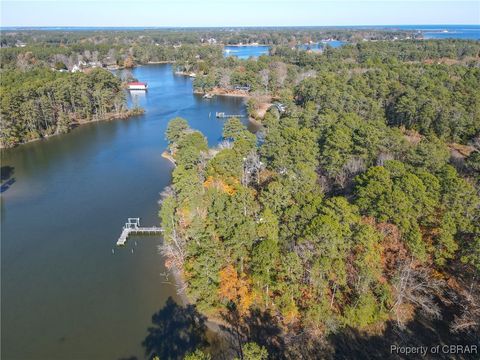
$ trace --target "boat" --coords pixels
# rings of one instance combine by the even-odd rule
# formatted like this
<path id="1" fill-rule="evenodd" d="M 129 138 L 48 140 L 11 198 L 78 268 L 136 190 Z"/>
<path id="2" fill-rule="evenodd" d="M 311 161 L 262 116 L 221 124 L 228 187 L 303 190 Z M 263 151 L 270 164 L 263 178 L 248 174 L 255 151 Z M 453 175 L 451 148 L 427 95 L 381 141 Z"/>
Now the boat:
<path id="1" fill-rule="evenodd" d="M 215 95 L 211 93 L 207 93 L 203 95 L 203 98 L 206 99 L 212 99 L 214 96 Z"/>

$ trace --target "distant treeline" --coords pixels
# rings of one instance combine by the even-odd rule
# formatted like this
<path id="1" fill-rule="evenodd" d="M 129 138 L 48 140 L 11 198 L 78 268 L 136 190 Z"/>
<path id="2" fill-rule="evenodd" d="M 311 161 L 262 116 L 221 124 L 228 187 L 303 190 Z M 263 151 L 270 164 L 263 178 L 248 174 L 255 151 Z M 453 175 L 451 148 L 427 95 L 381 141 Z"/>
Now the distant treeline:
<path id="1" fill-rule="evenodd" d="M 143 30 L 49 31 L 29 30 L 3 31 L 1 41 L 1 67 L 25 64 L 25 58 L 51 66 L 62 63 L 68 68 L 81 61 L 92 61 L 107 65 L 116 65 L 123 66 L 127 59 L 140 63 L 164 61 L 184 61 L 189 59 L 192 46 L 199 52 L 199 45 L 208 45 L 215 54 L 221 56 L 221 45 L 257 43 L 272 46 L 285 46 L 289 48 L 302 44 L 329 39 L 333 39 L 354 42 L 366 40 L 385 40 L 413 38 L 419 34 L 411 31 L 381 30 L 360 30 L 309 28 L 279 28 L 265 29 L 181 29 Z M 202 54 L 193 54 L 203 60 Z"/>
<path id="2" fill-rule="evenodd" d="M 0 43 L 2 47 L 16 45 L 20 42 L 25 43 L 44 43 L 54 45 L 69 45 L 90 42 L 96 44 L 103 44 L 120 43 L 125 45 L 138 44 L 154 44 L 169 45 L 181 43 L 186 44 L 196 44 L 212 39 L 224 44 L 257 43 L 268 45 L 286 45 L 293 42 L 298 43 L 316 42 L 327 39 L 333 39 L 345 41 L 374 40 L 387 40 L 411 38 L 418 38 L 422 35 L 413 30 L 379 29 L 348 29 L 313 27 L 306 27 L 302 28 L 296 27 L 240 28 L 203 28 L 127 29 L 67 30 L 4 30 Z"/>
<path id="3" fill-rule="evenodd" d="M 336 112 L 354 112 L 370 120 L 379 120 L 388 124 L 418 131 L 424 135 L 433 134 L 448 141 L 467 142 L 480 132 L 480 43 L 471 41 L 440 41 L 368 42 L 336 49 L 328 48 L 321 54 L 276 47 L 270 56 L 263 56 L 256 60 L 243 61 L 233 58 L 222 59 L 213 63 L 194 61 L 187 63 L 188 70 L 196 72 L 195 88 L 206 92 L 215 87 L 230 89 L 240 86 L 250 88 L 253 95 L 270 94 L 291 107 L 294 103 L 312 106 L 317 111 L 330 109 Z"/>
<path id="4" fill-rule="evenodd" d="M 13 70 L 7 71 L 2 71 L 0 83 L 1 113 L 0 141 L 2 147 L 10 147 L 20 143 L 55 134 L 67 132 L 73 124 L 103 119 L 110 117 L 119 117 L 126 116 L 125 94 L 122 90 L 120 80 L 107 71 L 100 69 L 94 69 L 87 73 L 62 73 L 43 68 L 37 68 L 30 71 Z"/>

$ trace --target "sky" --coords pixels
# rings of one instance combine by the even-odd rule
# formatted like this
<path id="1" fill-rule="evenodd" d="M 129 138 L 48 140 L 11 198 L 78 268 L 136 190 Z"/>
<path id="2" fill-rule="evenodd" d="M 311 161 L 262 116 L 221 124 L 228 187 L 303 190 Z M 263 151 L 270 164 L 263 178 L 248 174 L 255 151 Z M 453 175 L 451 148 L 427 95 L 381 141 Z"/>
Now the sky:
<path id="1" fill-rule="evenodd" d="M 357 25 L 381 25 L 480 24 L 480 0 L 470 1 L 434 0 L 386 0 L 382 1 L 350 0 L 325 1 L 321 0 L 135 0 L 118 0 L 114 1 L 96 0 L 63 0 L 51 1 L 1 0 L 1 27 L 22 26 L 42 26 L 129 27 L 133 26 L 146 27 L 199 27 L 222 26 L 334 26 Z"/>

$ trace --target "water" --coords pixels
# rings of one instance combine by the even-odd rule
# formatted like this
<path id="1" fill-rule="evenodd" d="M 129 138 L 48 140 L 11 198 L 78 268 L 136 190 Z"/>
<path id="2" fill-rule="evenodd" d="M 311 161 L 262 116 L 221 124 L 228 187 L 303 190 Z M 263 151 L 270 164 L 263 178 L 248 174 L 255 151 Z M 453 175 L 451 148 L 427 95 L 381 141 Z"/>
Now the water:
<path id="1" fill-rule="evenodd" d="M 442 27 L 425 30 L 423 33 L 425 39 L 453 39 L 476 40 L 480 40 L 480 26 L 469 27 L 463 26 L 445 26 L 447 27 Z"/>
<path id="2" fill-rule="evenodd" d="M 257 58 L 262 55 L 269 55 L 269 46 L 261 45 L 255 45 L 251 46 L 224 46 L 224 56 L 234 56 L 240 59 Z"/>
<path id="3" fill-rule="evenodd" d="M 10 171 L 10 187 L 3 189 L 1 200 L 1 296 L 2 304 L 1 359 L 116 359 L 136 356 L 140 359 L 144 357 L 143 343 L 153 314 L 161 309 L 170 295 L 177 301 L 174 285 L 165 283 L 163 258 L 156 252 L 162 238 L 150 237 L 130 238 L 126 248 L 113 248 L 126 217 L 140 217 L 143 225 L 158 225 L 158 194 L 170 183 L 172 164 L 160 156 L 166 145 L 164 134 L 168 120 L 179 115 L 189 120 L 191 126 L 202 131 L 213 146 L 220 138 L 224 121 L 209 117 L 209 112 L 244 113 L 245 107 L 241 98 L 220 98 L 205 100 L 192 94 L 191 78 L 173 76 L 170 65 L 153 65 L 133 69 L 133 76 L 149 84 L 148 93 L 136 96 L 136 101 L 146 109 L 146 114 L 136 118 L 84 125 L 67 134 L 20 146 L 2 153 L 2 166 Z"/>
<path id="4" fill-rule="evenodd" d="M 303 44 L 298 47 L 302 50 L 311 50 L 315 52 L 319 52 L 323 50 L 327 45 L 332 47 L 333 48 L 338 48 L 346 44 L 347 43 L 342 41 L 336 40 L 329 40 L 331 41 L 318 42 L 320 43 L 304 44 Z"/>

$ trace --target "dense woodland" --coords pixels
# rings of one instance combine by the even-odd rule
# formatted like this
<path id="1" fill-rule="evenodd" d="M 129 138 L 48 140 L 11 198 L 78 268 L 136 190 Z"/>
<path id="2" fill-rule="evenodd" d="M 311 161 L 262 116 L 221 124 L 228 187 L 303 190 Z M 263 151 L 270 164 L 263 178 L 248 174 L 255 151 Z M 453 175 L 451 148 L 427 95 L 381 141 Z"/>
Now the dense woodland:
<path id="1" fill-rule="evenodd" d="M 306 43 L 310 41 L 318 41 L 326 39 L 333 39 L 345 41 L 374 40 L 386 40 L 412 38 L 422 38 L 422 32 L 389 28 L 383 29 L 379 27 L 373 29 L 361 28 L 356 29 L 336 27 L 331 28 L 325 27 L 276 27 L 220 28 L 186 28 L 138 29 L 130 28 L 83 30 L 48 30 L 4 29 L 0 45 L 4 47 L 14 47 L 18 42 L 32 44 L 38 43 L 56 45 L 103 44 L 111 45 L 116 44 L 130 45 L 135 44 L 157 44 L 161 45 L 184 44 L 197 44 L 212 38 L 216 39 L 220 43 L 233 45 L 241 43 L 245 44 L 256 43 L 268 45 L 286 45 L 295 42 Z"/>
<path id="2" fill-rule="evenodd" d="M 348 45 L 338 49 L 327 49 L 322 55 L 284 48 L 273 48 L 271 56 L 262 56 L 258 61 L 252 60 L 244 61 L 228 58 L 211 66 L 206 62 L 198 62 L 195 70 L 198 74 L 194 86 L 205 91 L 217 87 L 231 89 L 240 86 L 248 86 L 254 95 L 268 94 L 289 105 L 294 112 L 293 101 L 302 104 L 304 108 L 315 107 L 315 111 L 354 112 L 371 120 L 376 119 L 389 125 L 401 126 L 418 131 L 424 135 L 431 134 L 453 141 L 464 141 L 473 137 L 480 130 L 479 115 L 479 98 L 480 70 L 478 65 L 480 50 L 479 42 L 457 41 L 411 41 L 399 42 L 364 43 L 356 45 Z"/>
<path id="3" fill-rule="evenodd" d="M 178 273 L 182 291 L 201 313 L 224 325 L 238 358 L 245 359 L 329 357 L 337 351 L 331 337 L 357 330 L 369 336 L 384 336 L 393 325 L 395 334 L 414 337 L 422 334 L 404 331 L 421 316 L 433 328 L 444 322 L 448 339 L 455 337 L 477 341 L 480 328 L 480 291 L 477 284 L 480 270 L 480 47 L 479 41 L 445 40 L 415 40 L 416 33 L 400 32 L 296 29 L 172 30 L 68 32 L 42 31 L 9 31 L 2 35 L 0 92 L 2 121 L 0 130 L 2 147 L 66 131 L 79 122 L 96 120 L 127 111 L 120 80 L 102 68 L 75 73 L 59 72 L 83 61 L 105 66 L 125 66 L 162 61 L 175 62 L 174 70 L 196 73 L 195 90 L 207 92 L 217 88 L 234 91 L 238 87 L 249 87 L 249 109 L 252 114 L 264 97 L 283 103 L 287 110 L 281 114 L 273 107 L 260 119 L 262 130 L 254 136 L 237 118 L 225 122 L 222 144 L 209 150 L 205 137 L 178 117 L 170 122 L 166 134 L 175 164 L 171 184 L 162 195 L 160 217 L 165 233 L 163 250 L 169 267 Z M 222 44 L 241 43 L 270 44 L 270 55 L 248 60 L 223 57 Z M 351 42 L 337 50 L 327 46 L 320 53 L 302 50 L 298 45 L 329 38 Z M 211 355 L 198 348 L 188 359 L 209 359 Z M 372 355 L 365 346 L 353 350 L 364 351 L 365 359 Z M 213 36 L 219 43 L 207 44 Z M 386 357 L 387 347 L 377 357 Z M 259 323 L 269 328 L 258 330 Z"/>
<path id="4" fill-rule="evenodd" d="M 257 43 L 277 47 L 293 48 L 299 45 L 331 39 L 353 42 L 368 40 L 384 40 L 413 38 L 421 38 L 422 34 L 414 31 L 372 29 L 362 29 L 352 30 L 338 28 L 334 29 L 322 28 L 263 28 L 233 29 L 229 28 L 195 29 L 106 30 L 78 31 L 4 30 L 0 41 L 1 49 L 1 68 L 16 66 L 23 68 L 35 63 L 53 67 L 63 63 L 69 70 L 80 61 L 92 62 L 110 66 L 130 64 L 140 64 L 150 62 L 178 62 L 182 65 L 190 59 L 209 60 L 214 54 L 217 61 L 222 59 L 222 45 L 228 45 Z"/>
<path id="5" fill-rule="evenodd" d="M 121 81 L 109 72 L 102 69 L 94 69 L 88 73 L 62 73 L 43 68 L 38 68 L 27 71 L 15 70 L 2 71 L 0 83 L 1 112 L 0 141 L 2 147 L 11 147 L 21 143 L 51 135 L 68 132 L 73 126 L 80 123 L 130 115 L 126 108 L 125 95 L 121 86 Z"/>
<path id="6" fill-rule="evenodd" d="M 449 339 L 456 335 L 477 341 L 480 325 L 480 293 L 477 285 L 480 268 L 480 200 L 479 196 L 480 104 L 479 42 L 432 41 L 365 43 L 315 54 L 285 49 L 269 57 L 245 61 L 225 59 L 221 68 L 203 67 L 204 77 L 197 77 L 196 84 L 211 76 L 210 87 L 248 85 L 255 91 L 278 98 L 288 107 L 283 114 L 272 108 L 261 121 L 263 126 L 260 136 L 252 135 L 237 118 L 225 122 L 222 144 L 209 150 L 205 137 L 180 117 L 170 121 L 166 134 L 171 152 L 176 162 L 172 185 L 163 192 L 160 215 L 165 234 L 164 252 L 169 266 L 177 270 L 184 282 L 183 290 L 201 312 L 230 325 L 241 357 L 243 344 L 253 341 L 272 358 L 316 358 L 321 351 L 328 357 L 328 346 L 322 339 L 353 330 L 372 335 L 382 333 L 388 324 L 400 332 L 420 315 L 429 321 L 446 322 Z M 277 328 L 276 336 L 256 337 L 252 328 L 265 316 Z M 199 350 L 189 358 L 210 358 Z M 419 337 L 423 334 L 405 332 L 403 336 Z M 464 152 L 462 156 L 453 156 L 459 148 Z M 366 346 L 357 350 L 369 354 Z M 202 62 L 193 65 L 202 69 Z"/>

